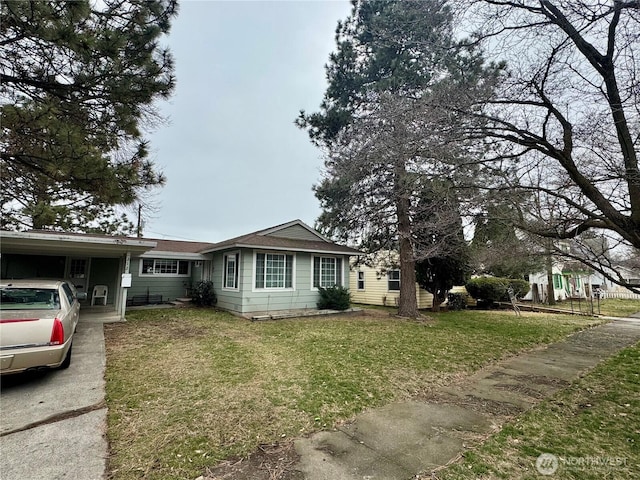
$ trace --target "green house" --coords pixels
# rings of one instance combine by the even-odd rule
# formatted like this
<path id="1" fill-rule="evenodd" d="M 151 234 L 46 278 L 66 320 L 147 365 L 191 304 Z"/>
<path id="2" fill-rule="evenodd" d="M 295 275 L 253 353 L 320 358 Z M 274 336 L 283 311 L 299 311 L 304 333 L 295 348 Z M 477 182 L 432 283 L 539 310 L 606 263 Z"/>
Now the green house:
<path id="1" fill-rule="evenodd" d="M 263 313 L 285 310 L 314 309 L 319 298 L 318 286 L 349 285 L 349 257 L 361 253 L 356 250 L 333 243 L 299 220 L 287 223 L 217 243 L 197 242 L 64 233 L 48 231 L 14 232 L 0 231 L 0 277 L 4 279 L 33 278 L 66 278 L 72 281 L 78 290 L 88 293 L 83 309 L 96 308 L 114 311 L 120 318 L 125 316 L 126 308 L 139 305 L 167 303 L 189 296 L 192 287 L 199 281 L 212 281 L 218 300 L 218 307 L 242 314 Z M 98 298 L 95 294 L 97 288 L 102 293 Z"/>
<path id="2" fill-rule="evenodd" d="M 315 308 L 319 297 L 318 287 L 329 287 L 335 285 L 349 287 L 349 256 L 361 254 L 358 250 L 336 244 L 299 220 L 244 235 L 215 244 L 200 252 L 211 257 L 211 277 L 218 300 L 217 307 L 243 314 Z"/>

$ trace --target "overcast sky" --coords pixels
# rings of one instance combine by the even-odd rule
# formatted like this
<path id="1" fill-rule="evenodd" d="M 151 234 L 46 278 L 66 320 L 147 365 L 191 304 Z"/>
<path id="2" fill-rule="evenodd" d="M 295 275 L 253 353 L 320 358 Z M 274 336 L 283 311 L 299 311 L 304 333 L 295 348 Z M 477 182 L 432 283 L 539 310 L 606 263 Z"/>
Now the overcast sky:
<path id="1" fill-rule="evenodd" d="M 182 0 L 179 14 L 166 41 L 175 58 L 177 87 L 171 100 L 160 104 L 161 112 L 168 117 L 168 124 L 159 128 L 150 137 L 153 161 L 166 173 L 167 183 L 155 196 L 158 209 L 144 227 L 144 237 L 181 239 L 216 242 L 299 218 L 311 226 L 321 211 L 311 188 L 319 180 L 322 166 L 321 152 L 310 143 L 307 133 L 293 124 L 301 108 L 309 112 L 317 111 L 326 87 L 324 66 L 335 47 L 334 34 L 338 19 L 345 19 L 351 11 L 348 0 L 288 1 L 211 1 Z"/>

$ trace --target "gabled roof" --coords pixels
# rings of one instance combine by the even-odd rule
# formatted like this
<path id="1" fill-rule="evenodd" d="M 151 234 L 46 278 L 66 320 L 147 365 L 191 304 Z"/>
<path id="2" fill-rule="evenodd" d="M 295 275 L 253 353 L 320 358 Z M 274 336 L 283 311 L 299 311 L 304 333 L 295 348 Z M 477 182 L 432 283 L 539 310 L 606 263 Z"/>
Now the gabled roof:
<path id="1" fill-rule="evenodd" d="M 339 245 L 326 238 L 300 220 L 296 220 L 247 234 L 214 244 L 211 248 L 207 248 L 200 253 L 207 253 L 236 248 L 263 248 L 272 250 L 295 251 L 356 255 L 362 254 L 358 250 L 348 247 Z M 303 238 L 297 238 L 287 235 L 293 228 L 299 228 L 305 234 Z"/>
<path id="2" fill-rule="evenodd" d="M 149 258 L 176 258 L 197 260 L 206 259 L 203 255 L 207 253 L 236 248 L 262 248 L 272 250 L 310 252 L 352 255 L 362 255 L 359 251 L 349 247 L 339 245 L 326 238 L 300 220 L 296 220 L 254 232 L 217 243 L 101 235 L 94 235 L 78 233 L 65 233 L 49 231 L 14 232 L 4 231 L 0 232 L 3 251 L 11 253 L 36 253 L 41 250 L 54 251 L 60 254 L 82 253 L 86 255 L 120 255 L 127 252 Z"/>

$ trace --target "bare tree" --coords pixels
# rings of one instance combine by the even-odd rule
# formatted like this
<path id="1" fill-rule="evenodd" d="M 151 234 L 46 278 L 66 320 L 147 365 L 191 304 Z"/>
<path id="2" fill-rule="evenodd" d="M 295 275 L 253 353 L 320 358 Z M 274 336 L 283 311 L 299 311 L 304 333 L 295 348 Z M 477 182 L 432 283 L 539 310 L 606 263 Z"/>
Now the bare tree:
<path id="1" fill-rule="evenodd" d="M 492 182 L 481 186 L 500 192 L 519 192 L 520 227 L 541 236 L 556 240 L 571 239 L 582 246 L 583 261 L 621 285 L 639 289 L 640 284 L 632 284 L 613 273 L 612 247 L 623 248 L 632 253 L 640 248 L 640 172 L 638 168 L 638 143 L 640 139 L 640 47 L 640 1 L 571 0 L 460 0 L 461 23 L 475 29 L 474 37 L 491 59 L 506 61 L 507 69 L 499 88 L 486 98 L 483 107 L 470 113 L 482 118 L 484 122 L 470 124 L 469 136 L 486 142 L 485 167 L 492 172 Z M 592 243 L 593 234 L 608 237 L 608 254 L 583 247 Z"/>

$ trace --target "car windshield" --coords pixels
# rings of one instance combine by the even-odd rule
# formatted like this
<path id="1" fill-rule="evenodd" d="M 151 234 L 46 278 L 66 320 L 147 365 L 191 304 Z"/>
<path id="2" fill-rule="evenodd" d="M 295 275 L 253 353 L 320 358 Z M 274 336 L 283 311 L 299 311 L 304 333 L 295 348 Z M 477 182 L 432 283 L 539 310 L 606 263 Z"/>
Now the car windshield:
<path id="1" fill-rule="evenodd" d="M 19 310 L 34 309 L 51 310 L 60 308 L 60 304 L 58 292 L 54 289 L 30 288 L 0 287 L 1 298 L 0 305 L 0 310 Z"/>

